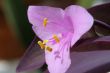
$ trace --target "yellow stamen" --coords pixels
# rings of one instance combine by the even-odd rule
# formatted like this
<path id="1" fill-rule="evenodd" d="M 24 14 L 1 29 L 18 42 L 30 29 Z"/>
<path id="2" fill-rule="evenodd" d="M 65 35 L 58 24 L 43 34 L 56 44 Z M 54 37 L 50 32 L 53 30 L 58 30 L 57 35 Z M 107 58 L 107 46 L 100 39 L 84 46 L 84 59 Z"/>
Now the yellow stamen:
<path id="1" fill-rule="evenodd" d="M 47 18 L 44 18 L 43 22 L 43 26 L 46 27 L 48 20 Z"/>
<path id="2" fill-rule="evenodd" d="M 59 37 L 58 39 L 57 35 L 53 35 L 53 39 L 58 43 L 60 42 Z"/>
<path id="3" fill-rule="evenodd" d="M 48 46 L 47 46 L 44 48 L 50 52 L 52 52 L 52 48 Z"/>
<path id="4" fill-rule="evenodd" d="M 47 40 L 45 40 L 44 39 L 43 44 L 45 44 L 49 41 Z"/>
<path id="5" fill-rule="evenodd" d="M 41 49 L 44 49 L 45 47 L 45 45 L 40 41 L 38 41 L 39 46 L 40 44 Z"/>

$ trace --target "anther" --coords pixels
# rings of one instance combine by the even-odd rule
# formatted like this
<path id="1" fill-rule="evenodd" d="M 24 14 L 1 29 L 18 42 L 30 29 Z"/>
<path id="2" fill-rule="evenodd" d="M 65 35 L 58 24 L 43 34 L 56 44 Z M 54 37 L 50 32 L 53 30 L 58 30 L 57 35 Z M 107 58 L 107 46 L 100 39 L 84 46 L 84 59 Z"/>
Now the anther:
<path id="1" fill-rule="evenodd" d="M 44 48 L 50 52 L 52 52 L 52 48 L 48 46 L 47 46 Z"/>
<path id="2" fill-rule="evenodd" d="M 56 36 L 58 35 L 53 35 L 53 39 L 57 42 L 55 43 L 59 43 L 60 41 L 58 37 Z"/>
<path id="3" fill-rule="evenodd" d="M 45 45 L 40 41 L 38 41 L 39 46 L 40 44 L 41 49 L 45 49 Z"/>
<path id="4" fill-rule="evenodd" d="M 47 18 L 44 18 L 43 22 L 43 26 L 46 27 L 48 20 Z"/>

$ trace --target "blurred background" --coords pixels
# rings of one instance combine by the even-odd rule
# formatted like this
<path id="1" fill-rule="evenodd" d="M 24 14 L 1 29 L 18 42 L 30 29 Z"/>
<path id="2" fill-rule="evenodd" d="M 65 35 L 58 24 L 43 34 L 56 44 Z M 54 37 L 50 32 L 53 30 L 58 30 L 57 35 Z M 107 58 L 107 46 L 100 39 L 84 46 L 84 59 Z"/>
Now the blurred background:
<path id="1" fill-rule="evenodd" d="M 0 73 L 16 73 L 15 70 L 16 70 L 16 66 L 17 66 L 21 57 L 32 40 L 34 36 L 34 34 L 32 30 L 31 31 L 31 26 L 28 21 L 27 16 L 27 9 L 29 5 L 46 5 L 58 7 L 64 8 L 72 4 L 77 4 L 82 6 L 86 8 L 89 8 L 96 5 L 105 3 L 110 2 L 110 0 L 0 0 Z M 35 73 L 33 72 L 27 72 L 30 73 Z"/>

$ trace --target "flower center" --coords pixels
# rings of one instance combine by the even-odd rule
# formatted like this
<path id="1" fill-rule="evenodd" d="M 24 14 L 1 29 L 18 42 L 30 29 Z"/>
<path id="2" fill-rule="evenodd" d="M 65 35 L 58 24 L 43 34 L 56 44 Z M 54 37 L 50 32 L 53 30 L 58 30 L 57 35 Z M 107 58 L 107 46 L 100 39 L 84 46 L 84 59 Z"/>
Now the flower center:
<path id="1" fill-rule="evenodd" d="M 54 34 L 51 39 L 48 40 L 38 41 L 38 44 L 41 48 L 42 49 L 46 50 L 50 52 L 52 52 L 52 48 L 46 45 L 49 41 L 51 44 L 54 43 L 59 43 L 60 41 L 59 36 L 58 36 Z"/>
<path id="2" fill-rule="evenodd" d="M 55 61 L 57 59 L 61 59 L 61 63 L 62 65 L 65 57 L 64 53 L 65 55 L 68 51 L 69 53 L 69 49 L 71 45 L 72 33 L 66 33 L 68 34 L 64 34 L 61 41 L 58 49 L 54 52 L 55 57 Z"/>

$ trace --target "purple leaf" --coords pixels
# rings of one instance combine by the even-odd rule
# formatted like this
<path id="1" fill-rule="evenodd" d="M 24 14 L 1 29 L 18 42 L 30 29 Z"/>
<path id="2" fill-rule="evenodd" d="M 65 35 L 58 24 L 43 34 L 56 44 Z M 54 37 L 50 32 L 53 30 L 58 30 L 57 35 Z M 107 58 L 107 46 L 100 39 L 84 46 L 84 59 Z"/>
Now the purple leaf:
<path id="1" fill-rule="evenodd" d="M 103 36 L 106 35 L 107 36 L 107 35 L 110 35 L 110 3 L 100 5 L 96 6 L 89 9 L 88 10 L 93 15 L 94 18 L 98 20 L 95 20 L 95 23 L 94 24 L 96 25 L 94 27 L 95 28 L 95 31 L 98 36 Z M 103 27 L 102 25 L 104 25 Z M 102 31 L 100 31 L 101 29 Z M 106 26 L 106 27 L 105 27 Z M 108 28 L 109 28 L 109 29 Z"/>
<path id="2" fill-rule="evenodd" d="M 92 51 L 105 50 L 110 50 L 110 44 L 109 46 L 110 42 L 110 36 L 106 36 L 102 37 L 99 38 L 97 37 L 98 38 L 93 38 L 86 40 L 82 41 L 84 42 L 79 43 L 79 40 L 73 48 L 72 46 L 73 49 L 71 50 L 76 51 L 81 51 L 79 52 L 86 51 Z"/>
<path id="3" fill-rule="evenodd" d="M 108 50 L 106 51 L 99 51 L 85 52 L 75 52 L 71 53 L 72 62 L 71 66 L 67 72 L 65 73 L 84 73 L 91 70 L 92 69 L 97 68 L 95 67 L 99 67 L 105 64 L 110 63 L 110 51 Z M 96 72 L 99 73 L 101 72 Z M 110 71 L 110 68 L 109 69 Z"/>
<path id="4" fill-rule="evenodd" d="M 96 42 L 101 42 L 110 43 L 110 36 L 103 36 L 105 37 L 98 38 L 94 41 Z"/>
<path id="5" fill-rule="evenodd" d="M 110 25 L 102 21 L 95 19 L 95 25 L 97 25 L 107 29 L 110 29 Z"/>
<path id="6" fill-rule="evenodd" d="M 86 72 L 87 73 L 109 73 L 110 71 L 110 63 L 106 63 L 98 67 L 96 67 Z"/>
<path id="7" fill-rule="evenodd" d="M 31 44 L 22 58 L 20 62 L 20 63 L 17 68 L 17 72 L 19 72 L 23 71 L 36 69 L 41 67 L 45 62 L 44 58 L 45 60 L 44 56 L 45 57 L 44 55 L 44 51 L 41 50 L 39 46 L 38 47 L 36 40 L 37 42 L 37 37 L 35 37 Z"/>
<path id="8" fill-rule="evenodd" d="M 110 24 L 110 3 L 105 3 L 107 4 L 104 4 L 96 6 L 93 7 L 88 9 L 88 11 L 92 14 L 94 18 L 104 22 L 108 24 Z"/>
<path id="9" fill-rule="evenodd" d="M 87 41 L 86 41 L 74 48 L 72 48 L 76 50 L 74 51 L 76 51 L 77 48 L 77 52 L 73 52 L 71 54 L 72 61 L 72 65 L 71 66 L 67 72 L 68 73 L 86 73 L 84 72 L 89 73 L 104 73 L 105 70 L 106 73 L 108 70 L 109 69 L 110 70 L 109 66 L 110 68 L 110 36 L 105 36 L 103 37 L 91 39 Z M 98 68 L 104 68 L 104 70 L 104 71 L 99 70 L 101 69 Z M 108 66 L 105 66 L 106 65 Z"/>
<path id="10" fill-rule="evenodd" d="M 104 36 L 110 35 L 110 25 L 104 22 L 99 20 L 95 20 L 94 25 L 94 30 L 98 36 L 103 36 L 106 35 Z M 101 30 L 101 31 L 100 32 L 100 30 Z"/>

